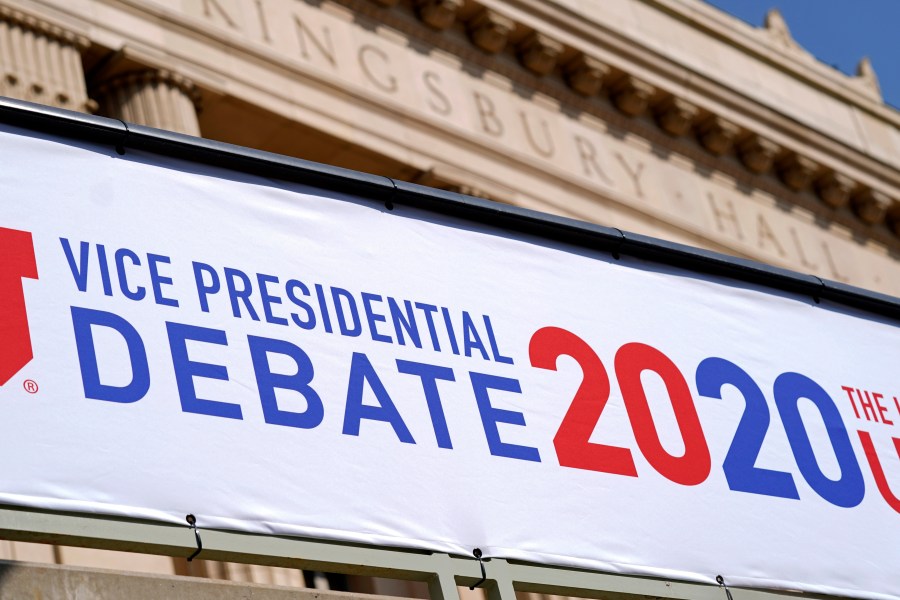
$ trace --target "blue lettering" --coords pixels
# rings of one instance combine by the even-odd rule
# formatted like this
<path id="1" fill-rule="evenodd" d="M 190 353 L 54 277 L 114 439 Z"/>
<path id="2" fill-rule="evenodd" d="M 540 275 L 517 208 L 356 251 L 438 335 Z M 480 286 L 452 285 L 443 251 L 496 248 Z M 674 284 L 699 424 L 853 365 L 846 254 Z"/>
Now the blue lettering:
<path id="1" fill-rule="evenodd" d="M 167 298 L 162 295 L 162 285 L 172 286 L 173 281 L 170 277 L 162 276 L 158 271 L 158 263 L 170 264 L 169 257 L 153 254 L 147 255 L 152 287 L 156 304 L 176 307 L 179 305 L 176 299 Z"/>
<path id="2" fill-rule="evenodd" d="M 471 352 L 473 348 L 479 350 L 485 360 L 489 360 L 489 357 L 482 341 L 468 312 L 463 310 L 462 314 L 463 324 L 463 340 L 465 356 L 469 357 L 473 356 Z"/>
<path id="3" fill-rule="evenodd" d="M 319 395 L 309 385 L 313 379 L 314 371 L 310 358 L 302 349 L 290 342 L 254 336 L 247 336 L 265 421 L 268 423 L 305 429 L 315 428 L 322 422 L 324 415 L 324 407 Z M 307 402 L 307 409 L 301 413 L 281 410 L 278 406 L 275 389 L 293 390 L 301 394 Z M 273 373 L 268 362 L 267 353 L 276 353 L 291 357 L 297 366 L 297 372 L 291 375 Z"/>
<path id="4" fill-rule="evenodd" d="M 324 293 L 323 287 L 319 284 L 315 284 L 315 288 L 323 323 L 324 328 L 327 333 L 332 333 L 333 331 Z"/>
<path id="5" fill-rule="evenodd" d="M 441 309 L 446 327 L 451 347 L 451 351 L 456 355 L 460 354 L 457 342 L 455 338 L 455 334 L 448 309 L 446 307 L 442 307 Z"/>
<path id="6" fill-rule="evenodd" d="M 166 325 L 177 386 L 182 407 L 184 412 L 208 415 L 234 419 L 242 419 L 242 411 L 240 406 L 236 404 L 197 398 L 193 378 L 198 377 L 228 381 L 227 367 L 221 365 L 191 361 L 188 356 L 186 340 L 227 346 L 226 332 L 219 330 L 171 322 L 167 322 Z"/>
<path id="7" fill-rule="evenodd" d="M 388 305 L 398 342 L 401 345 L 405 345 L 404 330 L 416 347 L 421 349 L 422 345 L 416 321 L 414 316 L 412 303 L 408 300 L 403 300 L 406 313 L 405 316 L 401 311 L 399 306 L 393 297 L 387 297 Z"/>
<path id="8" fill-rule="evenodd" d="M 306 319 L 302 321 L 296 313 L 291 313 L 291 319 L 295 324 L 303 329 L 310 330 L 314 328 L 316 323 L 315 313 L 308 304 L 296 296 L 294 289 L 299 289 L 303 295 L 308 296 L 310 295 L 309 289 L 301 281 L 291 279 L 286 284 L 286 292 L 288 297 L 292 303 L 302 309 L 306 314 Z"/>
<path id="9" fill-rule="evenodd" d="M 397 359 L 397 366 L 400 373 L 418 376 L 421 380 L 437 443 L 440 448 L 452 449 L 452 444 L 446 420 L 437 386 L 437 380 L 456 381 L 452 369 L 444 367 L 408 361 Z"/>
<path id="10" fill-rule="evenodd" d="M 60 238 L 64 253 L 76 284 L 77 288 L 80 292 L 85 292 L 87 288 L 87 282 L 89 259 L 89 244 L 85 241 L 80 242 L 79 249 L 79 260 L 77 265 L 68 239 L 64 238 Z"/>
<path id="11" fill-rule="evenodd" d="M 422 310 L 425 315 L 426 321 L 430 335 L 434 350 L 439 352 L 441 349 L 433 319 L 433 314 L 437 312 L 438 308 L 436 306 L 417 302 L 415 304 L 416 308 Z"/>
<path id="12" fill-rule="evenodd" d="M 288 325 L 287 319 L 274 316 L 271 310 L 271 304 L 282 304 L 282 299 L 269 293 L 267 286 L 270 283 L 278 284 L 279 280 L 277 277 L 263 274 L 257 274 L 257 280 L 259 285 L 260 295 L 262 301 L 263 311 L 267 322 L 282 325 Z"/>
<path id="13" fill-rule="evenodd" d="M 103 290 L 106 296 L 112 296 L 112 289 L 108 263 L 107 262 L 106 254 L 104 245 L 100 244 L 96 245 L 98 256 L 98 262 L 100 270 Z"/>
<path id="14" fill-rule="evenodd" d="M 132 251 L 125 248 L 121 248 L 115 252 L 115 260 L 120 288 L 122 292 L 127 298 L 137 301 L 142 300 L 146 295 L 146 289 L 142 286 L 138 286 L 133 292 L 128 285 L 127 276 L 125 269 L 124 258 L 129 258 L 133 266 L 140 266 L 141 263 L 138 256 Z"/>
<path id="15" fill-rule="evenodd" d="M 228 291 L 234 317 L 241 318 L 241 311 L 237 300 L 242 300 L 245 308 L 253 321 L 260 320 L 255 310 L 250 301 L 250 297 L 252 293 L 252 285 L 248 275 L 237 269 L 225 268 L 224 272 L 226 279 L 226 284 Z M 240 279 L 243 286 L 239 290 L 236 286 L 236 280 Z"/>
<path id="16" fill-rule="evenodd" d="M 391 343 L 393 342 L 392 338 L 377 331 L 377 322 L 386 322 L 386 318 L 383 315 L 374 313 L 371 304 L 374 302 L 382 302 L 383 298 L 379 295 L 363 292 L 361 296 L 368 325 L 373 340 L 382 342 Z"/>
<path id="17" fill-rule="evenodd" d="M 493 329 L 490 319 L 486 314 L 483 317 L 494 361 L 507 364 L 514 364 L 512 358 L 504 356 L 500 353 Z"/>
<path id="18" fill-rule="evenodd" d="M 75 338 L 85 396 L 87 398 L 122 403 L 130 403 L 138 401 L 146 395 L 150 385 L 149 367 L 145 347 L 139 334 L 131 324 L 121 317 L 112 313 L 72 306 L 71 311 Z M 106 327 L 117 331 L 125 340 L 131 365 L 132 379 L 130 383 L 124 386 L 114 386 L 101 383 L 93 335 L 92 326 Z"/>
<path id="19" fill-rule="evenodd" d="M 358 337 L 361 333 L 362 329 L 358 311 L 355 300 L 349 291 L 341 288 L 331 287 L 333 303 L 334 302 L 337 319 L 341 334 L 350 337 Z M 345 309 L 341 299 L 346 300 L 352 322 L 352 326 L 348 326 L 345 314 Z"/>
<path id="20" fill-rule="evenodd" d="M 346 408 L 342 432 L 346 435 L 359 436 L 360 424 L 362 419 L 386 422 L 390 424 L 401 442 L 415 444 L 414 439 L 401 417 L 366 355 L 361 353 L 353 353 L 349 378 Z M 363 404 L 364 383 L 368 382 L 380 406 L 371 406 Z"/>
<path id="21" fill-rule="evenodd" d="M 485 374 L 471 372 L 470 377 L 489 448 L 492 455 L 531 461 L 540 462 L 539 452 L 537 448 L 506 443 L 501 440 L 496 423 L 502 423 L 525 426 L 525 419 L 523 414 L 519 412 L 495 408 L 491 405 L 488 390 L 492 389 L 516 393 L 521 393 L 521 388 L 518 380 Z"/>
<path id="22" fill-rule="evenodd" d="M 219 293 L 221 286 L 217 273 L 214 268 L 207 264 L 196 261 L 192 263 L 195 282 L 197 289 L 200 306 L 203 312 L 209 312 L 208 295 Z M 211 280 L 209 284 L 205 283 L 203 273 L 209 274 Z"/>

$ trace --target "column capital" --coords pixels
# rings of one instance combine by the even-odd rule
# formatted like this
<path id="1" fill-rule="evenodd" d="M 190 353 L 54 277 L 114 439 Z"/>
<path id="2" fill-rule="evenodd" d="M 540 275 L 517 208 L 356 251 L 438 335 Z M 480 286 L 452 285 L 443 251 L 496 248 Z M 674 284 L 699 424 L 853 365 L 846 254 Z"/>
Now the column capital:
<path id="1" fill-rule="evenodd" d="M 188 78 L 169 70 L 144 68 L 115 75 L 95 87 L 94 93 L 98 99 L 102 114 L 116 118 L 158 128 L 199 136 L 200 132 L 197 115 L 201 106 L 201 94 L 196 85 Z"/>

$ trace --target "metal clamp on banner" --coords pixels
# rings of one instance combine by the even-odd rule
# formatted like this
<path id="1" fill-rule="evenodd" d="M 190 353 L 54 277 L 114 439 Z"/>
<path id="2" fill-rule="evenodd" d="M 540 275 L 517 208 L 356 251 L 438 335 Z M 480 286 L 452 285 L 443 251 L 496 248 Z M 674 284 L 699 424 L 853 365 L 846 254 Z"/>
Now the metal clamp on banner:
<path id="1" fill-rule="evenodd" d="M 720 586 L 724 588 L 726 594 L 727 600 L 733 600 L 732 595 L 722 575 L 717 575 L 716 580 Z"/>
<path id="2" fill-rule="evenodd" d="M 472 551 L 474 556 L 478 561 L 481 572 L 481 579 L 468 588 L 472 590 L 482 585 L 486 580 L 486 573 L 484 565 L 482 558 L 483 554 L 480 548 L 476 548 Z"/>
<path id="3" fill-rule="evenodd" d="M 186 514 L 186 520 L 190 527 L 193 531 L 196 539 L 197 550 L 190 555 L 187 559 L 188 562 L 190 562 L 199 555 L 203 548 L 201 539 L 198 528 L 196 524 L 197 520 L 194 514 Z"/>

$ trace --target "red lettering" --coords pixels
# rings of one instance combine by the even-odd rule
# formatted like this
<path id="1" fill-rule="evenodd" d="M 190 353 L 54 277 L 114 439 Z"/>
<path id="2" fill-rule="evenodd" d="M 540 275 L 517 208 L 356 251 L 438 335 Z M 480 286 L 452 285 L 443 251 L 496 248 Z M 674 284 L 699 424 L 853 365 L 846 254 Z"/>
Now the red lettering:
<path id="1" fill-rule="evenodd" d="M 900 500 L 891 490 L 889 486 L 883 469 L 881 465 L 873 444 L 870 433 L 863 431 L 858 431 L 859 436 L 866 456 L 877 486 L 883 497 L 890 507 L 900 514 Z M 900 439 L 896 438 L 892 438 L 892 440 L 899 458 L 900 456 Z"/>
<path id="2" fill-rule="evenodd" d="M 706 480 L 711 470 L 711 457 L 688 384 L 675 364 L 664 354 L 651 346 L 639 343 L 630 343 L 622 346 L 615 356 L 615 369 L 618 381 L 639 447 L 650 464 L 662 475 L 672 481 L 684 485 L 696 485 Z M 662 445 L 655 425 L 641 377 L 644 371 L 656 372 L 665 384 L 684 443 L 685 451 L 681 457 L 669 454 Z"/>
<path id="3" fill-rule="evenodd" d="M 0 385 L 5 384 L 33 358 L 33 353 L 24 297 L 23 278 L 37 279 L 38 277 L 31 232 L 0 228 L 0 256 L 4 257 L 0 264 L 0 340 L 4 340 L 0 347 Z"/>
<path id="4" fill-rule="evenodd" d="M 561 328 L 545 327 L 534 333 L 529 344 L 529 353 L 532 366 L 544 369 L 557 370 L 557 361 L 560 356 L 570 356 L 577 361 L 583 372 L 583 379 L 554 439 L 554 444 L 559 462 L 562 466 L 637 477 L 637 473 L 630 449 L 589 442 L 589 440 L 608 401 L 610 393 L 610 381 L 606 370 L 600 359 L 587 343 L 574 334 Z"/>
<path id="5" fill-rule="evenodd" d="M 851 387 L 847 386 L 841 386 L 841 389 L 845 391 L 850 401 L 856 417 L 857 419 L 861 418 L 853 396 L 855 389 Z"/>

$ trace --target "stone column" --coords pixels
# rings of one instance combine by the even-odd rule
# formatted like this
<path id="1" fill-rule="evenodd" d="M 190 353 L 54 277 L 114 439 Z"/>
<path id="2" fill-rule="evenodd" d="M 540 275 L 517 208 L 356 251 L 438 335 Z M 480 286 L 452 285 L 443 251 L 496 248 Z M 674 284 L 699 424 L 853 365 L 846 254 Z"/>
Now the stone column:
<path id="1" fill-rule="evenodd" d="M 166 70 L 148 70 L 120 74 L 97 86 L 94 95 L 98 101 L 100 114 L 134 123 L 196 136 L 201 135 L 197 116 L 200 104 L 200 94 L 196 86 L 188 79 Z"/>
<path id="2" fill-rule="evenodd" d="M 0 6 L 0 95 L 90 113 L 94 107 L 87 94 L 81 54 L 89 45 L 88 39 L 5 6 Z"/>

